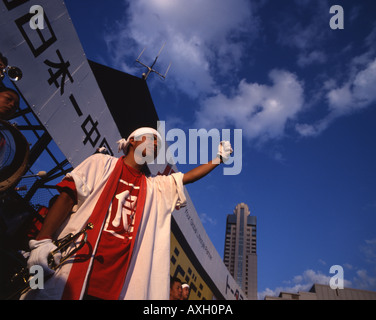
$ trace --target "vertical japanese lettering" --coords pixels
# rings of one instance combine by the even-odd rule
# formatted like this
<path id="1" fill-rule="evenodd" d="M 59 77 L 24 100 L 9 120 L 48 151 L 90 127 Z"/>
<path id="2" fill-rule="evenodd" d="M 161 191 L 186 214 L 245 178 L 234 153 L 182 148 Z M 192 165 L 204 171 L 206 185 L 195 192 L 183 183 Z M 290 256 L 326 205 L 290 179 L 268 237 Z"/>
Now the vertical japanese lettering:
<path id="1" fill-rule="evenodd" d="M 94 147 L 95 147 L 99 140 L 101 136 L 97 128 L 98 126 L 98 121 L 94 122 L 91 116 L 89 115 L 81 126 L 86 136 L 83 142 L 85 146 L 89 141 L 93 148 Z M 91 137 L 95 134 L 96 135 L 94 139 Z M 89 124 L 89 130 L 87 127 Z"/>
<path id="2" fill-rule="evenodd" d="M 74 81 L 68 69 L 70 67 L 70 63 L 69 61 L 65 62 L 59 50 L 56 51 L 59 59 L 59 62 L 52 62 L 49 60 L 45 60 L 44 63 L 50 67 L 48 70 L 50 77 L 47 82 L 51 85 L 54 84 L 58 89 L 60 86 L 60 92 L 62 96 L 64 94 L 65 82 L 67 75 L 72 84 Z M 54 73 L 52 70 L 52 68 L 57 70 Z M 60 84 L 57 80 L 61 77 Z"/>
<path id="3" fill-rule="evenodd" d="M 83 114 L 74 96 L 73 95 L 72 93 L 69 98 L 78 116 L 81 117 Z"/>

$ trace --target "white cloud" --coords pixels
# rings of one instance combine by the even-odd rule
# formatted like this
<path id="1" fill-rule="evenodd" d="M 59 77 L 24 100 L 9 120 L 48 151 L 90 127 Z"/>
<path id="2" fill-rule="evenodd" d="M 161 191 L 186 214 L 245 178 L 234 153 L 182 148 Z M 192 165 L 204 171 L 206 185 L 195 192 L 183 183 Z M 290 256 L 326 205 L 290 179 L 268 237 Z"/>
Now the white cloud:
<path id="1" fill-rule="evenodd" d="M 360 252 L 363 256 L 365 261 L 371 266 L 371 268 L 359 267 L 348 263 L 344 263 L 343 266 L 346 270 L 344 273 L 344 284 L 345 288 L 354 288 L 364 290 L 376 290 L 376 238 L 373 239 L 367 240 L 366 239 L 364 244 L 360 246 Z M 274 289 L 267 288 L 258 294 L 259 299 L 264 299 L 265 296 L 278 296 L 282 292 L 296 293 L 301 292 L 306 292 L 310 290 L 313 284 L 320 284 L 329 285 L 332 274 L 326 275 L 319 271 L 316 271 L 309 269 L 300 274 L 293 277 L 292 280 L 285 281 L 286 285 L 277 287 Z M 321 259 L 318 260 L 321 264 L 326 265 L 326 262 Z"/>
<path id="2" fill-rule="evenodd" d="M 267 288 L 263 291 L 258 293 L 258 298 L 263 299 L 267 296 L 278 296 L 281 292 L 296 293 L 303 292 L 307 292 L 311 289 L 314 284 L 318 284 L 329 285 L 330 283 L 331 275 L 327 275 L 317 271 L 311 269 L 307 269 L 300 275 L 295 276 L 292 280 L 288 281 L 286 286 L 280 286 L 274 289 Z M 376 278 L 369 277 L 366 271 L 362 270 L 358 273 L 358 277 L 353 280 L 357 283 L 357 288 L 361 288 L 359 285 L 364 284 L 364 288 L 363 286 L 362 289 L 366 289 L 366 281 L 370 280 L 376 283 Z M 352 287 L 352 282 L 344 278 L 344 286 L 348 288 Z"/>
<path id="3" fill-rule="evenodd" d="M 213 225 L 213 226 L 217 224 L 217 220 L 215 219 L 214 219 L 207 214 L 205 213 L 203 213 L 199 215 L 200 219 L 203 225 L 204 224 L 208 224 Z"/>
<path id="4" fill-rule="evenodd" d="M 352 264 L 346 263 L 342 265 L 345 267 L 343 268 L 347 268 L 345 269 L 352 271 L 350 270 L 354 270 L 354 266 Z"/>
<path id="5" fill-rule="evenodd" d="M 374 276 L 369 275 L 367 270 L 361 269 L 356 272 L 356 276 L 354 279 L 354 284 L 356 287 L 356 288 L 364 290 L 376 290 L 376 277 Z"/>
<path id="6" fill-rule="evenodd" d="M 319 259 L 319 263 L 323 265 L 324 266 L 328 265 L 327 264 L 326 261 L 325 261 L 321 259 Z"/>
<path id="7" fill-rule="evenodd" d="M 342 116 L 350 115 L 369 106 L 374 103 L 376 103 L 376 92 L 375 88 L 376 78 L 376 57 L 374 60 L 370 62 L 360 70 L 358 70 L 350 80 L 340 87 L 333 87 L 334 80 L 327 94 L 327 98 L 329 109 L 327 116 L 314 124 L 296 124 L 296 130 L 303 136 L 313 136 L 318 135 L 326 129 L 333 121 Z M 356 67 L 354 62 L 353 68 Z"/>
<path id="8" fill-rule="evenodd" d="M 376 101 L 376 93 L 375 89 L 376 77 L 376 58 L 371 62 L 362 70 L 358 72 L 353 80 L 342 87 L 331 90 L 328 94 L 328 100 L 330 108 L 333 112 L 340 115 L 344 114 L 345 115 L 357 110 L 363 108 Z"/>
<path id="9" fill-rule="evenodd" d="M 327 55 L 323 50 L 325 42 L 333 36 L 333 33 L 329 27 L 329 10 L 330 6 L 327 0 L 317 0 L 313 1 L 309 0 L 301 1 L 295 1 L 296 7 L 290 7 L 289 11 L 284 13 L 277 29 L 278 39 L 281 44 L 292 48 L 297 49 L 297 65 L 302 68 L 314 64 L 321 64 L 327 62 Z M 318 46 L 322 49 L 317 50 Z"/>
<path id="10" fill-rule="evenodd" d="M 296 293 L 301 292 L 305 292 L 309 291 L 314 284 L 323 284 L 328 285 L 330 280 L 330 276 L 323 274 L 319 271 L 315 271 L 311 269 L 308 269 L 301 274 L 294 277 L 292 281 L 288 282 L 292 284 L 289 286 L 282 286 L 278 287 L 273 290 L 268 288 L 263 291 L 258 293 L 258 298 L 263 300 L 265 296 L 278 296 L 282 292 Z"/>
<path id="11" fill-rule="evenodd" d="M 118 23 L 118 28 L 105 36 L 113 65 L 135 75 L 137 64 L 124 63 L 135 59 L 144 47 L 146 48 L 141 60 L 146 63 L 152 63 L 160 47 L 166 42 L 164 50 L 158 61 L 156 68 L 159 72 L 163 73 L 169 62 L 173 62 L 166 85 L 172 89 L 182 92 L 193 98 L 199 98 L 200 110 L 196 111 L 197 127 L 218 128 L 227 128 L 232 125 L 243 130 L 244 138 L 262 141 L 283 137 L 288 120 L 294 119 L 303 106 L 303 87 L 295 75 L 287 71 L 273 69 L 269 74 L 272 84 L 249 83 L 245 80 L 238 82 L 237 88 L 231 88 L 231 83 L 225 83 L 235 94 L 228 96 L 221 92 L 221 87 L 217 79 L 225 75 L 232 74 L 241 64 L 253 39 L 259 34 L 259 21 L 253 10 L 258 2 L 245 0 L 228 1 L 224 0 L 191 1 L 175 0 L 141 0 L 137 1 L 127 1 L 126 18 Z M 309 59 L 317 61 L 320 54 L 314 54 Z"/>
<path id="12" fill-rule="evenodd" d="M 169 73 L 170 85 L 194 98 L 203 94 L 212 93 L 216 88 L 216 83 L 213 71 L 220 65 L 223 70 L 236 67 L 239 63 L 244 51 L 244 43 L 239 39 L 241 35 L 246 33 L 248 42 L 253 33 L 257 35 L 257 20 L 253 18 L 250 1 L 244 0 L 229 1 L 225 0 L 188 1 L 177 0 L 140 0 L 136 1 L 127 1 L 127 15 L 124 21 L 119 22 L 117 30 L 111 32 L 106 35 L 106 41 L 115 65 L 127 72 L 135 73 L 135 66 L 123 63 L 124 61 L 135 60 L 142 49 L 146 47 L 142 60 L 149 64 L 153 62 L 162 44 L 167 43 L 156 68 L 163 73 L 169 62 L 173 62 Z"/>
<path id="13" fill-rule="evenodd" d="M 352 99 L 353 101 L 352 93 L 350 88 L 350 84 L 345 84 L 343 87 L 339 88 L 332 89 L 327 95 L 327 96 L 329 103 L 330 110 L 334 113 L 338 114 L 338 115 L 342 114 L 346 114 L 352 111 L 350 109 L 354 107 Z"/>
<path id="14" fill-rule="evenodd" d="M 376 25 L 365 41 L 368 52 L 353 59 L 348 72 L 348 78 L 338 86 L 335 76 L 325 81 L 320 91 L 316 90 L 315 96 L 320 97 L 325 96 L 328 107 L 328 115 L 319 121 L 312 123 L 296 123 L 298 114 L 302 111 L 306 111 L 314 99 L 310 99 L 305 106 L 303 84 L 295 75 L 288 71 L 272 70 L 270 74 L 271 84 L 250 83 L 245 80 L 234 82 L 237 72 L 248 54 L 253 41 L 260 33 L 262 20 L 256 15 L 255 7 L 265 2 L 261 1 L 236 0 L 232 1 L 222 0 L 191 1 L 175 0 L 145 0 L 131 1 L 127 0 L 124 19 L 118 22 L 114 30 L 108 31 L 105 38 L 114 67 L 139 76 L 145 70 L 134 62 L 142 49 L 146 48 L 141 60 L 149 65 L 153 62 L 161 46 L 167 43 L 155 67 L 159 72 L 164 73 L 169 63 L 173 62 L 165 85 L 173 92 L 183 92 L 193 99 L 197 99 L 200 109 L 195 113 L 197 126 L 209 128 L 226 128 L 232 126 L 243 129 L 245 139 L 263 141 L 282 138 L 290 121 L 294 121 L 296 131 L 303 136 L 315 136 L 321 133 L 338 117 L 349 114 L 366 107 L 376 101 L 376 91 L 372 89 L 376 79 L 376 60 L 369 60 L 375 49 Z M 298 1 L 294 10 L 275 23 L 278 28 L 278 43 L 297 50 L 297 66 L 304 67 L 314 64 L 322 64 L 332 60 L 330 55 L 321 48 L 334 34 L 328 26 L 328 0 L 312 1 Z M 230 93 L 224 93 L 220 83 L 224 76 L 232 79 L 224 84 Z M 296 13 L 302 14 L 301 19 L 297 19 Z"/>
<path id="15" fill-rule="evenodd" d="M 359 289 L 368 290 L 376 290 L 376 238 L 369 240 L 365 240 L 365 244 L 360 246 L 360 251 L 365 261 L 370 268 L 366 269 L 364 267 L 360 268 L 353 268 L 357 270 L 355 275 L 353 279 L 354 287 Z"/>
<path id="16" fill-rule="evenodd" d="M 375 89 L 376 79 L 376 57 L 367 67 L 367 68 L 359 72 L 356 77 L 353 83 L 353 96 L 357 107 L 363 107 L 368 105 L 376 101 L 376 93 Z"/>
<path id="17" fill-rule="evenodd" d="M 197 126 L 207 128 L 223 128 L 230 125 L 243 129 L 243 136 L 248 139 L 258 139 L 263 141 L 280 138 L 284 135 L 287 122 L 295 118 L 302 109 L 304 103 L 303 90 L 303 86 L 294 74 L 281 70 L 272 70 L 269 75 L 272 85 L 266 85 L 255 83 L 249 83 L 244 80 L 241 81 L 235 93 L 230 98 L 221 93 L 207 99 L 202 103 L 202 107 L 197 113 Z"/>
<path id="18" fill-rule="evenodd" d="M 364 256 L 366 261 L 369 263 L 375 264 L 376 266 L 376 239 L 371 239 L 373 240 L 365 240 L 365 245 L 360 246 L 360 250 Z"/>
<path id="19" fill-rule="evenodd" d="M 322 64 L 326 62 L 327 61 L 327 57 L 325 53 L 323 51 L 317 50 L 315 50 L 307 54 L 305 53 L 300 53 L 298 56 L 297 64 L 301 67 L 304 67 L 313 64 Z"/>

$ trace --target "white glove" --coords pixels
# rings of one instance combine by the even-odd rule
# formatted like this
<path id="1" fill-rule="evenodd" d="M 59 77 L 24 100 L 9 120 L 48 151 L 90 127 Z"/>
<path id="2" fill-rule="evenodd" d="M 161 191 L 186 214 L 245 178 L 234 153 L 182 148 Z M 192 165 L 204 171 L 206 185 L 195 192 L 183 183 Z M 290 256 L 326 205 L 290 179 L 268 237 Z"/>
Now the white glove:
<path id="1" fill-rule="evenodd" d="M 233 150 L 229 141 L 221 141 L 218 147 L 218 151 L 217 156 L 223 162 L 227 162 L 233 152 Z"/>
<path id="2" fill-rule="evenodd" d="M 27 267 L 30 269 L 34 265 L 40 265 L 47 274 L 53 274 L 55 271 L 50 268 L 48 264 L 48 257 L 51 252 L 57 248 L 53 243 L 51 239 L 45 239 L 41 240 L 29 240 L 29 246 L 31 250 L 29 260 L 28 258 Z M 55 264 L 59 264 L 62 254 L 58 253 L 53 256 Z"/>

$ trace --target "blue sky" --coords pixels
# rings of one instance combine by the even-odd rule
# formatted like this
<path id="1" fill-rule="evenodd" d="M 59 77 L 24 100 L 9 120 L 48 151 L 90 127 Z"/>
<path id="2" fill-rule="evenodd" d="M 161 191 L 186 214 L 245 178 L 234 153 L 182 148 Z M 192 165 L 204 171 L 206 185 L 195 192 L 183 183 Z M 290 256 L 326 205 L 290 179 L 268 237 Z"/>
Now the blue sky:
<path id="1" fill-rule="evenodd" d="M 165 82 L 151 74 L 148 84 L 160 119 L 166 121 L 167 128 L 179 128 L 185 131 L 196 128 L 243 129 L 243 168 L 240 175 L 224 176 L 220 168 L 204 179 L 187 188 L 208 234 L 219 253 L 223 254 L 226 215 L 232 213 L 237 203 L 246 202 L 258 222 L 258 289 L 260 297 L 276 294 L 282 291 L 308 291 L 313 283 L 329 283 L 331 265 L 341 265 L 344 269 L 345 285 L 355 288 L 376 290 L 376 125 L 376 25 L 374 1 L 285 0 L 205 0 L 141 0 L 133 1 L 65 0 L 66 4 L 88 58 L 108 66 L 139 76 L 145 71 L 134 62 L 144 47 L 143 62 L 151 64 L 162 45 L 167 43 L 155 68 L 163 74 L 171 61 L 172 65 Z M 333 15 L 329 13 L 331 6 L 341 4 L 344 11 L 344 29 L 331 30 L 329 22 Z M 183 172 L 193 167 L 178 166 Z"/>

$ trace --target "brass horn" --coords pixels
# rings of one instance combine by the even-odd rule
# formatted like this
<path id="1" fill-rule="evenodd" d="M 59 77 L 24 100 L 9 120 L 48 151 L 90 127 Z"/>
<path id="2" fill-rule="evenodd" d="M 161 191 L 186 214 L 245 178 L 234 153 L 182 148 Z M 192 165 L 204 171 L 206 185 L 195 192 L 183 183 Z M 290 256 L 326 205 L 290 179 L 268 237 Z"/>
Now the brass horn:
<path id="1" fill-rule="evenodd" d="M 61 266 L 65 261 L 71 257 L 85 245 L 87 241 L 87 231 L 93 229 L 94 225 L 92 223 L 88 223 L 82 230 L 75 234 L 70 233 L 61 239 L 53 241 L 57 248 L 51 252 L 48 257 L 48 261 L 49 267 L 53 270 L 55 270 Z M 6 295 L 6 300 L 11 300 L 17 298 L 21 295 L 26 293 L 31 289 L 30 284 L 30 274 L 28 268 L 23 266 L 20 271 L 13 275 L 10 281 L 9 291 L 10 293 Z M 59 252 L 62 254 L 59 264 L 55 265 L 53 256 Z M 83 233 L 83 239 L 73 248 L 71 246 Z M 64 254 L 70 247 L 72 250 L 64 255 Z"/>
<path id="2" fill-rule="evenodd" d="M 93 229 L 94 225 L 92 223 L 88 223 L 85 228 L 84 228 L 79 232 L 74 235 L 70 233 L 63 238 L 52 242 L 58 247 L 48 255 L 48 263 L 51 269 L 55 270 L 63 264 L 66 260 L 72 256 L 78 251 L 86 244 L 87 240 L 87 235 L 86 231 Z M 84 237 L 80 242 L 80 244 L 67 254 L 62 257 L 58 265 L 55 265 L 53 256 L 59 252 L 62 253 L 66 251 L 83 233 Z"/>

